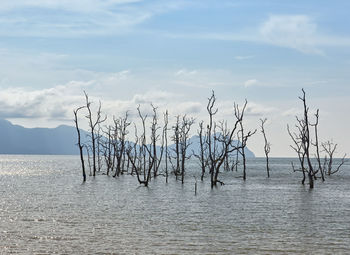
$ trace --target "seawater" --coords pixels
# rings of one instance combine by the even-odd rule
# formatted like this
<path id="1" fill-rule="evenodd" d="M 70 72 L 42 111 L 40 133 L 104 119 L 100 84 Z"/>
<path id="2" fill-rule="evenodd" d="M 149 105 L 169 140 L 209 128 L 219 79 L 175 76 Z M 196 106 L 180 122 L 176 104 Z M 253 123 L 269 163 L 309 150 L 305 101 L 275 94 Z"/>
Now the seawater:
<path id="1" fill-rule="evenodd" d="M 220 178 L 226 185 L 211 189 L 208 176 L 203 183 L 199 178 L 200 170 L 196 161 L 189 161 L 184 185 L 171 176 L 167 185 L 164 177 L 160 176 L 152 180 L 148 188 L 139 185 L 136 178 L 128 175 L 115 178 L 100 174 L 94 178 L 90 177 L 83 185 L 79 158 L 75 156 L 54 156 L 0 155 L 0 254 L 350 254 L 350 163 L 346 163 L 337 174 L 327 178 L 325 182 L 317 179 L 314 190 L 300 184 L 301 174 L 292 172 L 290 163 L 291 159 L 271 159 L 271 178 L 266 177 L 265 162 L 264 158 L 248 159 L 247 180 L 243 182 L 241 170 L 221 173 Z M 197 196 L 193 191 L 197 181 Z"/>

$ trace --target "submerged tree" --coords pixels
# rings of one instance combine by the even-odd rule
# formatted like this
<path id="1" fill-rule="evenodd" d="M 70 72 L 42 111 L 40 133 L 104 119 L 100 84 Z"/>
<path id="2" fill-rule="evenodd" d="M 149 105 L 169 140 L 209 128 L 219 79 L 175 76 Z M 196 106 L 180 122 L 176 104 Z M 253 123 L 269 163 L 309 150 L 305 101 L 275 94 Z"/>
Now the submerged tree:
<path id="1" fill-rule="evenodd" d="M 303 131 L 304 133 L 303 123 L 298 121 L 298 123 L 295 127 L 297 128 L 298 132 L 294 132 L 292 133 L 289 127 L 289 125 L 287 125 L 287 129 L 288 133 L 292 140 L 294 144 L 289 146 L 297 153 L 300 165 L 300 169 L 295 168 L 293 162 L 292 163 L 292 167 L 294 172 L 299 171 L 301 171 L 303 175 L 303 178 L 301 182 L 303 185 L 305 182 L 306 177 L 305 158 L 305 154 L 302 148 L 303 147 L 302 143 Z"/>
<path id="2" fill-rule="evenodd" d="M 113 177 L 119 176 L 122 172 L 122 163 L 124 162 L 123 157 L 125 155 L 126 149 L 126 136 L 128 135 L 128 131 L 127 129 L 131 123 L 128 119 L 128 112 L 126 112 L 124 116 L 125 117 L 114 118 L 114 143 L 113 143 L 116 165 L 115 173 Z"/>
<path id="3" fill-rule="evenodd" d="M 260 124 L 262 135 L 263 133 L 264 141 L 264 151 L 266 159 L 266 164 L 267 176 L 269 179 L 270 175 L 269 160 L 270 147 L 270 144 L 267 139 L 265 130 L 264 126 L 267 120 L 266 118 L 264 119 L 260 119 L 261 125 Z"/>
<path id="4" fill-rule="evenodd" d="M 203 181 L 207 166 L 208 166 L 208 157 L 207 153 L 208 147 L 206 142 L 207 138 L 204 131 L 204 121 L 201 121 L 199 124 L 199 128 L 197 131 L 197 133 L 199 141 L 199 146 L 200 146 L 198 154 L 193 151 L 192 153 L 199 161 L 201 169 L 201 181 Z"/>
<path id="5" fill-rule="evenodd" d="M 73 111 L 74 113 L 74 120 L 77 132 L 78 139 L 78 143 L 77 144 L 79 148 L 81 164 L 82 166 L 83 182 L 87 181 L 86 180 L 86 176 L 84 160 L 84 155 L 83 150 L 84 146 L 81 141 L 81 136 L 79 127 L 78 122 L 78 111 L 85 108 L 85 106 L 80 106 L 82 107 L 79 107 Z"/>
<path id="6" fill-rule="evenodd" d="M 110 171 L 112 171 L 114 168 L 115 159 L 114 150 L 114 145 L 113 147 L 114 141 L 112 131 L 112 126 L 108 126 L 106 131 L 104 131 L 104 135 L 106 136 L 105 142 L 103 143 L 102 143 L 104 159 L 105 159 L 106 169 L 106 174 L 109 175 Z"/>
<path id="7" fill-rule="evenodd" d="M 302 97 L 299 97 L 303 104 L 303 117 L 300 119 L 296 116 L 297 122 L 296 127 L 298 132 L 293 133 L 289 130 L 289 126 L 287 126 L 288 132 L 293 141 L 295 145 L 291 147 L 298 153 L 298 157 L 301 165 L 301 169 L 300 169 L 303 173 L 303 178 L 302 182 L 304 185 L 305 177 L 306 173 L 308 177 L 310 190 L 314 187 L 314 181 L 317 171 L 314 171 L 311 160 L 310 153 L 311 138 L 310 137 L 310 125 L 309 118 L 308 114 L 309 108 L 306 103 L 305 91 L 302 88 L 302 93 L 303 93 Z"/>
<path id="8" fill-rule="evenodd" d="M 325 181 L 324 172 L 324 170 L 321 163 L 320 153 L 319 146 L 318 132 L 319 116 L 319 109 L 317 109 L 315 116 L 316 120 L 314 124 L 312 124 L 310 125 L 314 127 L 315 138 L 315 142 L 312 144 L 315 146 L 316 152 L 316 158 L 318 166 L 318 170 L 316 171 L 320 171 L 321 175 L 322 182 L 323 181 Z"/>
<path id="9" fill-rule="evenodd" d="M 189 143 L 189 133 L 194 122 L 194 120 L 193 118 L 189 118 L 184 115 L 182 119 L 180 131 L 180 151 L 181 159 L 180 157 L 181 165 L 181 182 L 184 183 L 185 167 L 185 161 L 190 158 L 190 155 L 187 155 L 187 150 L 191 143 Z"/>
<path id="10" fill-rule="evenodd" d="M 237 131 L 238 126 L 243 119 L 244 113 L 246 106 L 246 102 L 240 112 L 238 105 L 234 104 L 235 114 L 236 119 L 234 124 L 231 129 L 227 128 L 226 122 L 220 122 L 220 125 L 217 125 L 214 121 L 213 117 L 217 114 L 218 110 L 215 106 L 216 98 L 213 90 L 210 98 L 208 98 L 207 111 L 209 115 L 209 123 L 207 127 L 207 139 L 208 153 L 209 171 L 211 178 L 211 187 L 217 186 L 217 183 L 224 184 L 223 182 L 218 179 L 220 169 L 224 162 L 228 154 L 236 150 L 242 149 L 242 144 L 235 144 L 233 139 Z M 252 135 L 250 131 L 245 138 L 246 139 Z M 218 128 L 220 132 L 215 132 Z"/>
<path id="11" fill-rule="evenodd" d="M 172 167 L 172 168 L 177 180 L 179 175 L 180 175 L 180 115 L 177 115 L 176 117 L 176 121 L 173 127 L 172 126 L 173 134 L 171 137 L 171 141 L 172 140 L 174 144 L 174 149 L 173 147 L 172 152 L 169 156 L 169 161 Z M 176 162 L 176 165 L 174 165 L 172 160 L 173 158 Z"/>
<path id="12" fill-rule="evenodd" d="M 146 123 L 147 115 L 142 115 L 140 108 L 140 104 L 137 108 L 138 114 L 141 120 L 142 128 L 142 134 L 138 137 L 136 125 L 135 126 L 135 137 L 134 150 L 132 150 L 132 147 L 129 147 L 126 153 L 129 159 L 136 174 L 139 183 L 147 187 L 149 183 L 151 176 L 151 171 L 154 165 L 155 161 L 155 156 L 152 151 L 152 146 L 150 143 L 149 148 L 146 142 Z M 141 174 L 143 174 L 143 179 L 141 179 Z"/>
<path id="13" fill-rule="evenodd" d="M 324 167 L 327 174 L 329 176 L 339 171 L 341 166 L 345 163 L 345 160 L 346 154 L 341 158 L 341 162 L 340 163 L 336 168 L 337 169 L 333 169 L 333 162 L 334 158 L 333 157 L 337 147 L 337 145 L 330 141 L 326 141 L 328 142 L 322 143 L 322 146 L 326 154 L 324 161 Z"/>
<path id="14" fill-rule="evenodd" d="M 96 130 L 100 124 L 104 122 L 105 121 L 107 117 L 105 115 L 104 119 L 101 114 L 101 102 L 99 102 L 99 105 L 95 121 L 93 118 L 91 108 L 91 103 L 89 100 L 87 93 L 84 91 L 85 96 L 86 100 L 86 107 L 88 111 L 88 115 L 85 117 L 88 119 L 89 123 L 91 139 L 92 160 L 93 173 L 93 177 L 94 175 L 95 177 L 97 168 L 96 163 L 97 165 L 96 159 L 98 155 L 96 155 L 97 153 L 97 137 Z"/>
<path id="15" fill-rule="evenodd" d="M 155 179 L 158 175 L 158 172 L 163 155 L 164 149 L 164 135 L 160 136 L 157 131 L 162 128 L 158 125 L 158 116 L 157 107 L 155 107 L 152 103 L 151 105 L 153 113 L 153 114 L 151 126 L 151 147 L 153 156 L 155 161 L 153 167 L 153 176 Z M 157 153 L 157 143 L 161 138 L 160 154 L 158 157 Z"/>
<path id="16" fill-rule="evenodd" d="M 168 112 L 167 109 L 163 116 L 164 120 L 163 135 L 163 140 L 165 144 L 164 143 L 165 155 L 165 171 L 166 183 L 168 183 L 168 136 L 167 132 L 168 130 L 168 121 L 169 123 L 168 116 Z"/>
<path id="17" fill-rule="evenodd" d="M 248 138 L 256 133 L 256 130 L 252 131 L 248 131 L 248 133 L 246 134 L 244 133 L 243 120 L 244 112 L 247 104 L 247 100 L 245 100 L 245 103 L 241 113 L 240 114 L 240 110 L 237 104 L 234 105 L 234 109 L 236 118 L 239 124 L 240 128 L 238 135 L 239 136 L 241 145 L 239 146 L 242 147 L 238 150 L 242 157 L 243 169 L 243 180 L 246 180 L 246 158 L 245 149 L 247 144 Z"/>

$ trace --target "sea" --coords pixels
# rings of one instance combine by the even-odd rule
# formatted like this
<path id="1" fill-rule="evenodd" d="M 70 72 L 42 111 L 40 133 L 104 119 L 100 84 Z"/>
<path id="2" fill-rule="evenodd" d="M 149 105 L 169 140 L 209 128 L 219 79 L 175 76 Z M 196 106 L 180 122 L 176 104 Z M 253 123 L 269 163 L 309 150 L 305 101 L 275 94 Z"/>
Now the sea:
<path id="1" fill-rule="evenodd" d="M 327 176 L 324 183 L 320 178 L 316 180 L 314 189 L 310 190 L 308 185 L 301 185 L 302 173 L 292 171 L 291 161 L 298 162 L 294 158 L 270 158 L 271 178 L 267 178 L 264 158 L 249 158 L 247 164 L 247 181 L 242 180 L 242 166 L 238 166 L 238 171 L 221 172 L 218 178 L 226 184 L 211 189 L 208 175 L 202 183 L 200 179 L 200 168 L 196 160 L 188 160 L 184 185 L 171 174 L 167 184 L 163 175 L 152 179 L 148 188 L 138 184 L 137 177 L 125 174 L 117 178 L 105 175 L 103 170 L 94 177 L 88 176 L 87 181 L 83 184 L 79 156 L 33 155 L 0 155 L 0 254 L 350 254 L 350 163 L 349 159 L 335 175 Z"/>

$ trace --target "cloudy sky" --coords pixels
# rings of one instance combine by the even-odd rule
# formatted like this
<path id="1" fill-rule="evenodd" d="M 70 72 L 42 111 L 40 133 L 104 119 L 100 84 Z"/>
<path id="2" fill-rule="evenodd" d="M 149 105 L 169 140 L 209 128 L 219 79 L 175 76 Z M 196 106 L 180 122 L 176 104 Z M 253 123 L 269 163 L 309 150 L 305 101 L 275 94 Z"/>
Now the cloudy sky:
<path id="1" fill-rule="evenodd" d="M 100 99 L 105 113 L 118 116 L 127 110 L 135 110 L 136 105 L 140 103 L 145 111 L 151 101 L 162 110 L 169 109 L 171 116 L 186 113 L 199 119 L 206 118 L 205 106 L 212 89 L 216 91 L 219 110 L 218 119 L 233 120 L 232 109 L 234 101 L 242 105 L 246 97 L 249 102 L 246 117 L 247 129 L 259 128 L 259 118 L 268 118 L 266 132 L 272 144 L 271 156 L 294 156 L 286 130 L 287 123 L 293 125 L 295 115 L 301 112 L 300 94 L 303 87 L 306 91 L 311 113 L 320 108 L 320 136 L 322 141 L 331 139 L 339 145 L 339 155 L 350 151 L 350 140 L 348 133 L 350 126 L 350 70 L 350 2 L 346 0 L 298 0 L 292 1 L 262 0 L 158 0 L 0 0 L 0 117 L 28 127 L 52 127 L 62 124 L 73 125 L 72 109 L 83 103 L 83 90 L 86 90 L 96 105 Z M 251 139 L 249 146 L 258 156 L 263 156 L 261 132 Z"/>

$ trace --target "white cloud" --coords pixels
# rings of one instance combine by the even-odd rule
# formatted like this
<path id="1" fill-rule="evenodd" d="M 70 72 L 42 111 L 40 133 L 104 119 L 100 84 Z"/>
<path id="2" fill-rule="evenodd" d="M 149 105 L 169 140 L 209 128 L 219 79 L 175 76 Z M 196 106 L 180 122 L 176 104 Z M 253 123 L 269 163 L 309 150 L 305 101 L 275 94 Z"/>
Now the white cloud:
<path id="1" fill-rule="evenodd" d="M 163 105 L 170 101 L 170 100 L 175 99 L 175 95 L 172 94 L 168 92 L 162 91 L 149 91 L 143 94 L 135 94 L 132 99 L 132 101 L 136 107 L 137 104 L 150 104 L 152 103 L 163 104 Z"/>
<path id="2" fill-rule="evenodd" d="M 63 86 L 58 86 L 51 88 L 39 90 L 28 90 L 24 88 L 9 88 L 1 90 L 0 95 L 0 117 L 5 118 L 36 118 L 59 119 L 65 119 L 71 116 L 72 109 L 81 103 L 83 99 L 81 95 L 83 89 L 89 87 L 91 83 L 77 82 L 71 82 Z"/>
<path id="3" fill-rule="evenodd" d="M 175 74 L 175 76 L 187 76 L 194 75 L 198 74 L 198 71 L 196 70 L 189 70 L 185 69 L 182 69 L 178 70 Z"/>
<path id="4" fill-rule="evenodd" d="M 246 109 L 246 114 L 249 116 L 260 116 L 262 117 L 277 111 L 276 108 L 272 107 L 271 107 L 257 103 L 253 102 L 248 102 Z"/>
<path id="5" fill-rule="evenodd" d="M 245 81 L 244 86 L 246 87 L 250 87 L 258 84 L 259 83 L 258 80 L 254 79 L 250 79 L 250 80 Z"/>
<path id="6" fill-rule="evenodd" d="M 246 60 L 254 58 L 254 56 L 235 56 L 234 58 L 237 60 Z"/>
<path id="7" fill-rule="evenodd" d="M 350 47 L 350 37 L 344 36 L 338 36 L 330 34 L 322 34 L 315 20 L 311 17 L 307 15 L 271 15 L 263 22 L 253 27 L 246 27 L 236 31 L 224 32 L 219 33 L 215 32 L 191 33 L 186 34 L 166 32 L 162 35 L 173 38 L 193 38 L 205 40 L 231 41 L 234 42 L 245 42 L 265 44 L 281 47 L 290 48 L 306 54 L 316 54 L 323 55 L 324 53 L 321 46 L 329 46 L 336 47 L 340 46 L 345 47 Z M 255 56 L 236 56 L 235 60 L 245 60 Z"/>
<path id="8" fill-rule="evenodd" d="M 259 31 L 264 40 L 269 43 L 279 46 L 283 47 L 292 48 L 305 53 L 318 54 L 322 54 L 321 50 L 317 48 L 317 25 L 309 16 L 303 15 L 271 15 L 267 21 L 262 24 Z"/>
<path id="9" fill-rule="evenodd" d="M 300 116 L 302 113 L 302 109 L 300 108 L 292 108 L 288 109 L 284 111 L 283 111 L 281 115 L 284 116 L 291 117 L 291 116 L 295 117 L 296 116 Z"/>
<path id="10" fill-rule="evenodd" d="M 83 92 L 85 90 L 88 94 L 94 111 L 98 108 L 98 101 L 102 100 L 102 111 L 109 116 L 121 116 L 128 110 L 133 119 L 136 115 L 136 106 L 140 104 L 144 112 L 150 115 L 152 114 L 151 103 L 158 108 L 160 114 L 168 109 L 171 116 L 187 114 L 190 115 L 196 114 L 202 109 L 202 105 L 195 101 L 184 100 L 182 94 L 176 94 L 160 90 L 149 90 L 142 94 L 136 94 L 124 100 L 113 97 L 106 98 L 106 95 L 100 97 L 95 93 L 98 80 L 92 80 L 88 82 L 76 81 L 72 81 L 64 85 L 61 85 L 50 88 L 32 90 L 24 88 L 9 88 L 0 90 L 0 118 L 17 119 L 17 123 L 21 119 L 46 119 L 47 122 L 60 120 L 63 122 L 70 122 L 73 117 L 73 109 L 86 103 Z"/>
<path id="11" fill-rule="evenodd" d="M 118 5 L 128 4 L 133 3 L 140 2 L 143 0 L 74 0 L 76 1 L 66 0 L 53 1 L 43 0 L 15 0 L 17 1 L 9 0 L 1 0 L 0 11 L 7 11 L 16 9 L 31 8 L 59 9 L 77 12 L 95 12 L 100 10 L 104 10 L 111 6 Z"/>
<path id="12" fill-rule="evenodd" d="M 74 37 L 90 35 L 102 35 L 121 34 L 129 32 L 137 25 L 142 23 L 156 15 L 171 11 L 182 7 L 186 5 L 186 1 L 165 1 L 153 2 L 138 0 L 78 0 L 74 1 L 62 0 L 58 1 L 36 0 L 21 0 L 15 1 L 3 0 L 0 6 L 0 35 L 11 36 L 70 37 Z M 30 9 L 29 13 L 26 9 Z"/>

